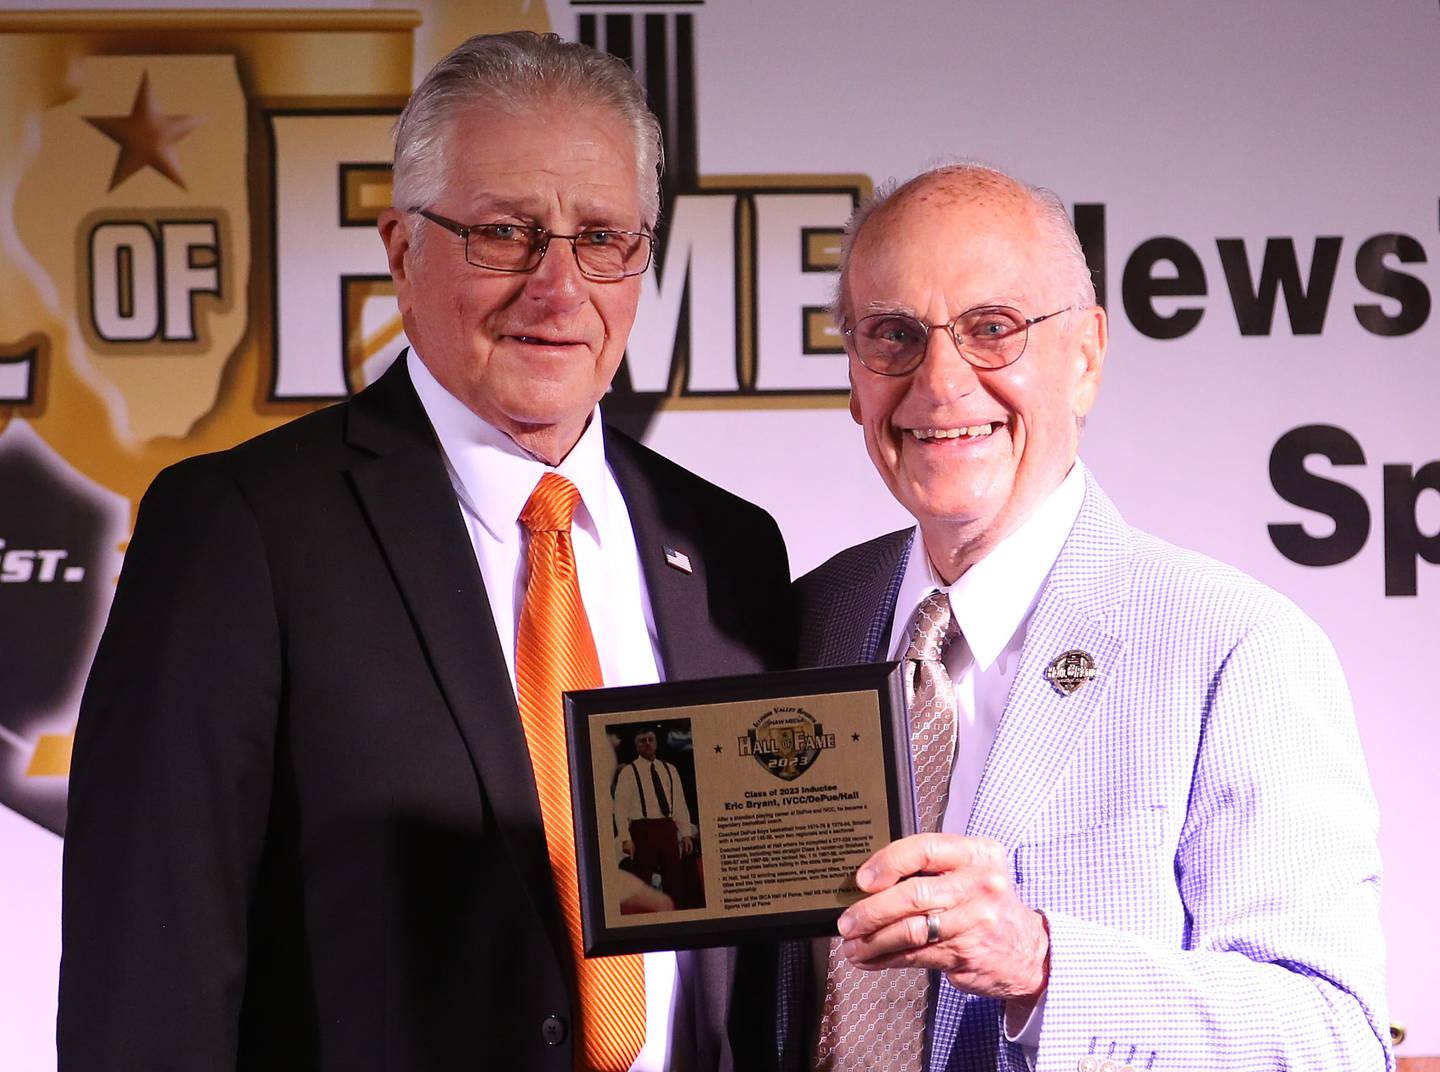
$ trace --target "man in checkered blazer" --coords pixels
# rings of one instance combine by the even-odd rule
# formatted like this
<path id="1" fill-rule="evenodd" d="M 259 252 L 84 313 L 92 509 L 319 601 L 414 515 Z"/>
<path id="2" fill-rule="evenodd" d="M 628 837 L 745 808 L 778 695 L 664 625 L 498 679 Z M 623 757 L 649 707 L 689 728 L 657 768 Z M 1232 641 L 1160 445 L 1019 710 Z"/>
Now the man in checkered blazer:
<path id="1" fill-rule="evenodd" d="M 1390 1069 L 1374 805 L 1343 675 L 1327 638 L 1295 605 L 1239 572 L 1131 529 L 1076 457 L 1080 427 L 1098 392 L 1107 324 L 1064 206 L 1053 196 L 983 167 L 934 169 L 860 209 L 849 228 L 838 303 L 853 385 L 850 407 L 879 473 L 918 526 L 846 550 L 802 580 L 802 661 L 819 666 L 906 657 L 919 603 L 941 616 L 943 677 L 954 694 L 944 813 L 928 832 L 888 845 L 858 872 L 866 897 L 842 916 L 838 942 L 788 945 L 778 961 L 778 1029 L 764 1064 L 786 1068 L 1189 1072 Z M 915 1010 L 897 996 L 917 971 L 931 973 Z M 917 782 L 932 761 L 916 756 Z"/>

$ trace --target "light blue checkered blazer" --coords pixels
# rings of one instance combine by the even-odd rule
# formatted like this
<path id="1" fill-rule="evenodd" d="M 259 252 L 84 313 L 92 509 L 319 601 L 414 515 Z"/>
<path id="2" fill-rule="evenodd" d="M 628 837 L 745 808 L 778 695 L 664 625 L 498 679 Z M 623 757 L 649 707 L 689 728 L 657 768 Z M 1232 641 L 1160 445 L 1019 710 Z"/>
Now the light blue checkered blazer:
<path id="1" fill-rule="evenodd" d="M 1053 948 L 1036 1072 L 1074 1072 L 1088 1056 L 1155 1072 L 1391 1069 L 1378 898 L 1377 818 L 1346 686 L 1334 650 L 1318 627 L 1286 599 L 1240 572 L 1129 528 L 1089 474 L 1081 513 L 1048 577 L 1029 626 L 1017 674 L 977 793 L 968 830 L 1008 846 L 1019 896 L 1048 917 Z M 913 529 L 844 551 L 801 581 L 803 665 L 832 665 L 881 659 Z M 930 1033 L 930 1072 L 1026 1069 L 1021 1048 L 1003 1041 L 1000 1003 L 960 993 L 938 976 Z M 798 943 L 781 953 L 778 1049 L 782 1066 L 802 1065 L 807 957 Z M 1073 648 L 1090 653 L 1100 673 L 1067 697 L 1042 676 L 1053 658 Z"/>

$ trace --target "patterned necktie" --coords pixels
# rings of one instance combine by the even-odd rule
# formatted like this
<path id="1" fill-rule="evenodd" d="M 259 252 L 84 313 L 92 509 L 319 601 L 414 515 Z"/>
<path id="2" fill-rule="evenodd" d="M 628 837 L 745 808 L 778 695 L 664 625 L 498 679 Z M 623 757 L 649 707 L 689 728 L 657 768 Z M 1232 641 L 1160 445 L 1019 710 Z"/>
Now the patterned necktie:
<path id="1" fill-rule="evenodd" d="M 829 952 L 825 995 L 816 1050 L 815 1069 L 833 1072 L 917 1072 L 924 1058 L 924 1026 L 929 992 L 929 973 L 911 969 L 865 972 L 838 955 L 839 940 L 834 940 Z M 947 592 L 934 592 L 920 603 L 911 622 L 904 664 L 919 830 L 937 830 L 943 818 L 955 746 L 955 689 L 942 660 L 947 646 L 958 635 Z"/>
<path id="2" fill-rule="evenodd" d="M 910 643 L 905 655 L 906 690 L 911 729 L 911 740 L 919 829 L 923 831 L 938 830 L 943 820 L 955 750 L 957 713 L 955 687 L 943 662 L 945 652 L 959 634 L 947 592 L 937 591 L 929 595 L 917 608 L 909 630 Z"/>
<path id="3" fill-rule="evenodd" d="M 527 587 L 519 624 L 515 661 L 518 704 L 535 777 L 552 871 L 573 951 L 579 994 L 580 1018 L 577 1027 L 577 1068 L 599 1072 L 627 1072 L 643 1045 L 646 1033 L 643 959 L 639 954 L 586 960 L 581 953 L 581 923 L 569 777 L 561 695 L 567 690 L 597 687 L 604 681 L 579 590 L 571 533 L 572 517 L 580 496 L 573 484 L 556 474 L 546 472 L 519 517 L 530 533 Z"/>

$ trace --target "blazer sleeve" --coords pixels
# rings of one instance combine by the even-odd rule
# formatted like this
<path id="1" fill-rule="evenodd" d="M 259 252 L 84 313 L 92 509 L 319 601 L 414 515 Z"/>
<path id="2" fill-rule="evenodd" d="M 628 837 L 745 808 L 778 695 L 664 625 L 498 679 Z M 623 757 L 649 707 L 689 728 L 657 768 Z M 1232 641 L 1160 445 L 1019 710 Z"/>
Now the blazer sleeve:
<path id="1" fill-rule="evenodd" d="M 147 1072 L 234 1067 L 247 963 L 247 908 L 259 864 L 269 808 L 280 680 L 279 631 L 266 560 L 255 520 L 234 482 L 212 461 L 197 458 L 161 473 L 142 503 L 107 624 L 85 691 L 75 738 L 64 854 L 63 939 L 57 1042 L 62 1071 L 134 1069 Z"/>
<path id="2" fill-rule="evenodd" d="M 1379 900 L 1378 821 L 1346 685 L 1333 649 L 1318 627 L 1293 607 L 1251 626 L 1216 674 L 1173 870 L 1185 911 L 1187 937 L 1181 950 L 1059 911 L 1046 911 L 1051 932 L 1051 971 L 1036 1062 L 1037 1072 L 1072 1072 L 1086 1055 L 1158 1071 L 1391 1069 Z M 1010 1067 L 1023 1067 L 1013 1046 Z"/>

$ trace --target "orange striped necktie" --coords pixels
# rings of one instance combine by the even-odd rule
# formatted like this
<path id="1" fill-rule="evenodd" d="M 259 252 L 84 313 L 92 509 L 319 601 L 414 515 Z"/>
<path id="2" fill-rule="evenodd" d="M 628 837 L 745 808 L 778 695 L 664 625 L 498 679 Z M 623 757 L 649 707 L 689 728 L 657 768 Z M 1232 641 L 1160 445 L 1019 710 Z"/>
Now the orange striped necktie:
<path id="1" fill-rule="evenodd" d="M 562 699 L 563 691 L 596 687 L 604 684 L 597 653 L 580 594 L 571 531 L 573 515 L 580 498 L 579 490 L 563 476 L 546 472 L 519 517 L 529 532 L 528 581 L 519 623 L 515 661 L 518 703 L 538 792 L 551 867 L 571 943 L 579 991 L 580 1018 L 577 1027 L 576 1066 L 585 1072 L 628 1072 L 644 1042 L 646 1032 L 644 966 L 641 955 L 583 958 L 577 870 Z"/>

